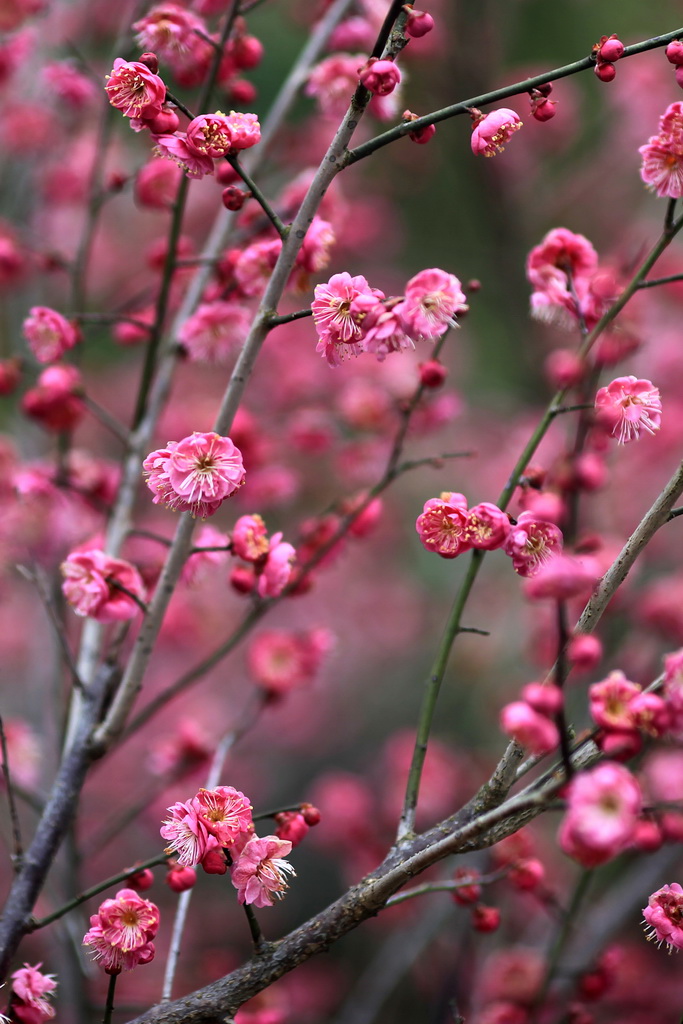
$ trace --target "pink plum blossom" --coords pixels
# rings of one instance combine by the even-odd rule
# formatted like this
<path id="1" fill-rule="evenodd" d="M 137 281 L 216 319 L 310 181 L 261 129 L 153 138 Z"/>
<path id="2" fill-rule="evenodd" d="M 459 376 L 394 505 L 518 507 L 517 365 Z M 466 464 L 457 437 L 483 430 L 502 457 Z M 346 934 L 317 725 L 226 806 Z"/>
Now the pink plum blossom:
<path id="1" fill-rule="evenodd" d="M 227 116 L 231 140 L 230 150 L 233 154 L 252 147 L 258 143 L 261 137 L 259 120 L 255 114 L 231 110 Z"/>
<path id="2" fill-rule="evenodd" d="M 258 295 L 264 288 L 272 273 L 282 248 L 282 240 L 278 238 L 272 240 L 256 242 L 246 248 L 238 255 L 234 267 L 235 278 L 243 294 L 250 297 Z"/>
<path id="3" fill-rule="evenodd" d="M 508 141 L 512 134 L 521 128 L 523 123 L 516 112 L 509 108 L 500 108 L 478 118 L 474 122 L 471 140 L 471 147 L 474 154 L 489 157 L 493 156 L 503 151 L 504 145 Z"/>
<path id="4" fill-rule="evenodd" d="M 542 563 L 533 577 L 526 581 L 524 588 L 525 595 L 532 600 L 548 598 L 559 600 L 567 600 L 574 597 L 588 597 L 593 589 L 598 577 L 595 567 L 578 558 L 556 552 Z"/>
<path id="5" fill-rule="evenodd" d="M 377 58 L 370 58 L 366 64 L 359 71 L 359 77 L 362 84 L 372 93 L 379 96 L 385 96 L 391 94 L 401 81 L 401 71 L 393 60 L 381 60 Z"/>
<path id="6" fill-rule="evenodd" d="M 435 552 L 444 558 L 453 558 L 470 549 L 472 545 L 467 533 L 468 521 L 467 505 L 463 495 L 451 492 L 442 492 L 439 498 L 430 499 L 425 503 L 423 511 L 416 521 L 416 528 L 420 541 L 427 550 Z"/>
<path id="7" fill-rule="evenodd" d="M 156 151 L 159 156 L 166 157 L 174 161 L 191 178 L 198 179 L 214 173 L 214 165 L 211 157 L 201 153 L 189 146 L 184 133 L 178 132 L 174 134 L 167 134 L 155 135 Z"/>
<path id="8" fill-rule="evenodd" d="M 186 142 L 191 149 L 203 155 L 213 158 L 219 158 L 230 152 L 231 146 L 231 133 L 229 120 L 223 112 L 218 111 L 213 114 L 205 114 L 194 118 L 188 125 L 186 131 Z"/>
<path id="9" fill-rule="evenodd" d="M 247 655 L 249 671 L 253 679 L 271 695 L 282 695 L 294 689 L 310 685 L 319 669 L 324 658 L 334 646 L 334 637 L 328 630 L 319 628 L 299 633 L 275 629 L 265 630 L 258 634 L 250 644 Z"/>
<path id="10" fill-rule="evenodd" d="M 241 516 L 236 522 L 231 533 L 231 540 L 233 553 L 244 560 L 250 562 L 258 562 L 268 553 L 269 545 L 266 526 L 261 516 L 255 514 Z"/>
<path id="11" fill-rule="evenodd" d="M 558 839 L 563 850 L 586 867 L 595 867 L 617 856 L 632 841 L 642 804 L 640 787 L 631 773 L 622 765 L 610 762 L 576 775 L 569 786 L 567 812 L 560 828 Z"/>
<path id="12" fill-rule="evenodd" d="M 152 452 L 144 461 L 143 466 L 149 488 L 154 494 L 154 502 L 163 504 L 178 511 L 188 511 L 203 518 L 214 514 L 225 499 L 231 496 L 244 483 L 245 475 L 241 453 L 229 438 L 212 432 L 206 433 L 196 432 L 178 442 L 168 442 L 166 448 Z"/>
<path id="13" fill-rule="evenodd" d="M 202 861 L 204 857 L 209 851 L 218 847 L 218 841 L 200 818 L 195 799 L 184 802 L 178 802 L 167 809 L 171 816 L 163 820 L 160 835 L 170 843 L 165 849 L 165 853 L 177 856 L 178 863 L 184 866 L 193 867 Z"/>
<path id="14" fill-rule="evenodd" d="M 152 157 L 138 172 L 135 181 L 135 200 L 141 206 L 152 209 L 163 210 L 168 209 L 174 201 L 182 175 L 182 171 L 178 164 L 162 157 Z"/>
<path id="15" fill-rule="evenodd" d="M 346 272 L 332 276 L 327 283 L 316 286 L 311 307 L 319 340 L 316 350 L 322 354 L 331 366 L 338 366 L 346 354 L 357 355 L 361 353 L 362 323 L 365 313 L 362 307 L 362 301 L 372 308 L 383 295 L 370 287 L 366 279 L 361 275 L 353 277 Z"/>
<path id="16" fill-rule="evenodd" d="M 597 392 L 595 404 L 599 417 L 603 418 L 620 444 L 625 444 L 638 439 L 642 430 L 654 435 L 660 429 L 662 406 L 659 390 L 648 380 L 629 375 L 617 378 Z"/>
<path id="17" fill-rule="evenodd" d="M 68 431 L 74 429 L 84 416 L 86 410 L 81 396 L 83 388 L 82 376 L 77 368 L 71 365 L 55 365 L 47 368 L 40 374 L 35 387 L 26 392 L 22 400 L 22 409 L 27 415 L 41 424 L 45 429 L 55 432 Z"/>
<path id="18" fill-rule="evenodd" d="M 659 134 L 650 138 L 647 143 L 639 149 L 643 161 L 640 173 L 642 179 L 649 188 L 656 192 L 657 196 L 677 199 L 683 197 L 683 104 L 679 101 L 670 105 L 659 120 Z"/>
<path id="19" fill-rule="evenodd" d="M 466 311 L 468 307 L 459 279 L 453 275 L 437 268 L 423 270 L 408 281 L 404 301 L 397 306 L 395 311 L 406 334 L 415 341 L 435 339 L 442 336 L 450 326 L 456 326 L 455 316 Z"/>
<path id="20" fill-rule="evenodd" d="M 178 335 L 178 339 L 182 344 L 192 361 L 212 363 L 222 363 L 234 352 L 247 335 L 250 321 L 248 312 L 244 307 L 233 302 L 219 300 L 201 304 L 197 309 L 184 323 Z"/>
<path id="21" fill-rule="evenodd" d="M 268 836 L 261 838 L 254 836 L 247 843 L 231 869 L 232 883 L 238 891 L 238 901 L 243 904 L 252 904 L 257 907 L 273 906 L 273 898 L 282 899 L 288 886 L 286 879 L 287 875 L 295 875 L 294 867 L 284 859 L 291 852 L 292 843 L 274 836 Z"/>
<path id="22" fill-rule="evenodd" d="M 359 81 L 359 67 L 363 65 L 366 59 L 363 54 L 333 54 L 314 67 L 309 75 L 305 90 L 306 95 L 316 99 L 322 113 L 331 117 L 342 116 L 346 110 Z"/>
<path id="23" fill-rule="evenodd" d="M 114 558 L 97 549 L 72 552 L 62 564 L 61 569 L 64 580 L 61 590 L 78 615 L 90 617 L 102 622 L 125 621 L 134 617 L 140 610 L 138 602 L 145 602 L 145 588 L 139 573 L 135 567 L 122 559 Z"/>
<path id="24" fill-rule="evenodd" d="M 604 729 L 622 732 L 632 731 L 636 727 L 632 705 L 633 700 L 641 693 L 641 686 L 628 680 L 622 671 L 613 671 L 602 681 L 591 685 L 589 692 L 590 712 L 595 722 Z"/>
<path id="25" fill-rule="evenodd" d="M 160 77 L 152 72 L 148 66 L 140 62 L 129 62 L 117 57 L 105 87 L 111 105 L 121 110 L 125 116 L 131 118 L 152 117 L 160 112 L 166 95 L 166 86 Z"/>
<path id="26" fill-rule="evenodd" d="M 683 887 L 677 882 L 670 885 L 665 885 L 654 893 L 648 899 L 648 905 L 643 909 L 644 921 L 646 925 L 646 936 L 649 941 L 656 941 L 658 945 L 665 943 L 669 948 L 669 952 L 683 948 Z"/>
<path id="27" fill-rule="evenodd" d="M 225 847 L 232 845 L 241 833 L 250 833 L 253 829 L 251 804 L 244 794 L 230 786 L 219 786 L 211 790 L 201 789 L 193 800 L 193 805 L 200 821 L 211 835 L 215 836 L 220 846 Z"/>
<path id="28" fill-rule="evenodd" d="M 13 1017 L 28 1024 L 37 1024 L 55 1017 L 55 1007 L 45 998 L 56 990 L 57 984 L 54 975 L 41 972 L 42 962 L 34 966 L 24 963 L 23 967 L 13 972 L 11 976 Z M 9 1020 L 4 1016 L 2 1020 Z"/>
<path id="29" fill-rule="evenodd" d="M 487 550 L 492 550 L 502 547 L 506 542 L 510 529 L 510 520 L 506 513 L 490 502 L 483 502 L 469 509 L 466 527 L 466 535 L 472 547 Z"/>
<path id="30" fill-rule="evenodd" d="M 114 974 L 132 969 L 140 964 L 148 963 L 154 958 L 155 952 L 153 940 L 158 930 L 160 917 L 156 905 L 141 897 L 133 889 L 121 889 L 114 898 L 105 900 L 100 906 L 98 913 L 90 918 L 91 927 L 83 939 L 83 945 L 91 947 L 94 958 L 107 973 Z"/>
<path id="31" fill-rule="evenodd" d="M 562 309 L 575 317 L 582 313 L 585 317 L 588 311 L 586 307 L 590 283 L 598 268 L 598 256 L 590 241 L 584 236 L 561 227 L 550 230 L 538 246 L 534 247 L 528 255 L 526 268 L 527 276 L 534 289 L 531 299 L 532 316 L 542 319 L 551 319 Z"/>
<path id="32" fill-rule="evenodd" d="M 77 328 L 61 314 L 55 310 L 48 307 L 36 306 L 29 309 L 29 315 L 24 321 L 22 326 L 24 335 L 34 356 L 42 363 L 47 363 L 56 361 L 67 351 L 75 346 L 79 340 L 79 333 Z"/>
<path id="33" fill-rule="evenodd" d="M 516 525 L 512 527 L 505 545 L 505 553 L 511 557 L 515 571 L 520 575 L 526 577 L 534 576 L 540 569 L 543 563 L 549 559 L 553 553 L 560 551 L 562 546 L 562 534 L 558 527 L 551 523 L 537 518 L 533 512 L 525 511 L 520 514 Z"/>

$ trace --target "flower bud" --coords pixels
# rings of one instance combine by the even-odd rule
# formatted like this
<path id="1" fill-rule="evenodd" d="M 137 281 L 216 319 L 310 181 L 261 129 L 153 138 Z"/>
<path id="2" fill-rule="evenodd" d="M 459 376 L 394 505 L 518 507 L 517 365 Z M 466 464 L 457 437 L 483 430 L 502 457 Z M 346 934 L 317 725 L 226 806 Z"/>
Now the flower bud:
<path id="1" fill-rule="evenodd" d="M 163 107 L 161 111 L 154 117 L 149 120 L 145 119 L 145 124 L 154 135 L 172 134 L 178 130 L 180 123 L 179 117 L 175 111 L 167 107 Z"/>
<path id="2" fill-rule="evenodd" d="M 420 38 L 430 32 L 434 27 L 434 19 L 430 14 L 413 9 L 409 11 L 408 17 L 405 27 L 405 34 L 410 37 L 415 38 Z"/>
<path id="3" fill-rule="evenodd" d="M 249 70 L 253 69 L 259 65 L 262 59 L 264 51 L 263 45 L 258 38 L 252 35 L 244 35 L 236 37 L 230 49 L 230 55 L 236 67 L 240 70 Z"/>
<path id="4" fill-rule="evenodd" d="M 545 877 L 545 869 L 541 861 L 536 858 L 529 858 L 518 861 L 512 868 L 509 873 L 508 877 L 511 884 L 521 891 L 529 892 L 535 890 L 543 881 Z"/>
<path id="5" fill-rule="evenodd" d="M 276 828 L 274 834 L 280 839 L 291 842 L 293 847 L 299 845 L 305 837 L 309 830 L 309 827 L 302 814 L 297 812 L 282 812 L 275 815 Z"/>
<path id="6" fill-rule="evenodd" d="M 665 54 L 670 63 L 677 66 L 683 65 L 683 42 L 680 40 L 674 40 L 667 45 L 665 52 Z"/>
<path id="7" fill-rule="evenodd" d="M 127 885 L 136 891 L 141 892 L 148 890 L 154 884 L 154 875 L 151 869 L 147 868 L 134 873 L 127 878 Z"/>
<path id="8" fill-rule="evenodd" d="M 399 69 L 393 61 L 370 58 L 366 64 L 358 72 L 361 83 L 374 95 L 385 96 L 392 93 L 401 80 L 401 74 Z"/>
<path id="9" fill-rule="evenodd" d="M 445 380 L 448 372 L 446 368 L 436 359 L 432 359 L 420 364 L 419 365 L 420 381 L 423 387 L 430 388 L 437 388 L 441 386 Z"/>
<path id="10" fill-rule="evenodd" d="M 533 117 L 540 122 L 545 122 L 553 118 L 556 113 L 556 101 L 546 99 L 542 99 L 532 104 L 531 112 Z"/>
<path id="11" fill-rule="evenodd" d="M 153 74 L 157 75 L 159 68 L 159 62 L 156 54 L 152 52 L 145 52 L 139 57 L 139 62 L 147 66 Z"/>
<path id="12" fill-rule="evenodd" d="M 569 642 L 567 649 L 567 658 L 574 668 L 581 672 L 590 671 L 598 665 L 602 657 L 602 643 L 596 636 L 589 634 L 576 634 Z"/>
<path id="13" fill-rule="evenodd" d="M 222 848 L 213 848 L 207 852 L 201 861 L 201 866 L 207 874 L 215 874 L 222 875 L 226 873 L 228 867 L 225 854 Z"/>
<path id="14" fill-rule="evenodd" d="M 300 806 L 300 811 L 306 823 L 310 827 L 316 826 L 321 821 L 321 813 L 319 809 L 310 803 L 302 803 Z"/>
<path id="15" fill-rule="evenodd" d="M 252 593 L 256 584 L 256 579 L 252 569 L 245 566 L 236 566 L 230 571 L 229 582 L 232 588 L 239 593 L 244 594 Z"/>
<path id="16" fill-rule="evenodd" d="M 243 79 L 235 79 L 229 83 L 228 93 L 230 100 L 238 106 L 251 107 L 257 97 L 257 90 L 255 84 Z"/>
<path id="17" fill-rule="evenodd" d="M 624 52 L 624 46 L 615 33 L 609 37 L 601 41 L 600 48 L 598 52 L 598 59 L 600 63 L 613 62 L 621 58 Z"/>
<path id="18" fill-rule="evenodd" d="M 555 715 L 560 711 L 563 705 L 563 693 L 556 685 L 549 685 L 533 682 L 523 687 L 522 698 L 537 712 L 548 717 Z"/>
<path id="19" fill-rule="evenodd" d="M 610 82 L 615 78 L 616 70 L 613 63 L 607 62 L 603 62 L 601 63 L 597 63 L 594 67 L 594 72 L 601 82 Z"/>
<path id="20" fill-rule="evenodd" d="M 477 868 L 463 868 L 456 869 L 454 876 L 454 881 L 459 883 L 458 888 L 454 889 L 452 895 L 454 902 L 462 906 L 466 906 L 475 903 L 481 898 L 482 886 L 478 884 L 479 874 Z"/>
<path id="21" fill-rule="evenodd" d="M 234 185 L 230 185 L 225 188 L 222 193 L 222 202 L 224 207 L 228 210 L 235 212 L 239 211 L 243 206 L 246 200 L 251 197 L 252 193 L 241 189 Z"/>
<path id="22" fill-rule="evenodd" d="M 165 879 L 166 883 L 173 892 L 181 893 L 190 889 L 195 885 L 197 879 L 197 875 L 194 868 L 177 864 L 170 868 Z"/>
<path id="23" fill-rule="evenodd" d="M 500 927 L 500 909 L 480 904 L 472 909 L 472 927 L 477 931 L 484 933 L 494 932 Z"/>

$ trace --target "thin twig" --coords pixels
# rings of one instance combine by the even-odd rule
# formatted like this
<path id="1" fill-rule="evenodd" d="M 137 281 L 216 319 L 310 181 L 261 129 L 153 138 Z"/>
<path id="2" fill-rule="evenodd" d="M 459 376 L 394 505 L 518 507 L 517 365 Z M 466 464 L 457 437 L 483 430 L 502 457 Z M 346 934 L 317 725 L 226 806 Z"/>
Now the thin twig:
<path id="1" fill-rule="evenodd" d="M 17 565 L 17 571 L 35 586 L 53 628 L 54 633 L 61 650 L 64 662 L 71 674 L 74 686 L 80 690 L 84 687 L 79 674 L 76 662 L 68 643 L 65 626 L 56 608 L 46 580 L 41 569 L 37 566 L 33 568 Z"/>
<path id="2" fill-rule="evenodd" d="M 9 759 L 4 722 L 0 715 L 0 747 L 2 754 L 2 770 L 7 796 L 14 846 L 12 860 L 15 872 L 20 869 L 23 858 L 23 846 L 20 826 L 10 771 Z"/>

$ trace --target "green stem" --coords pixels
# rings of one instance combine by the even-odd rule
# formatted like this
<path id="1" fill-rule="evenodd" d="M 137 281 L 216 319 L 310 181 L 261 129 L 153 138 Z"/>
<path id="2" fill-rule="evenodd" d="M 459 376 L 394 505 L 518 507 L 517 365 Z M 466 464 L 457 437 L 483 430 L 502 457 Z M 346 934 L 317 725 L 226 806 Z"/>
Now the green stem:
<path id="1" fill-rule="evenodd" d="M 397 842 L 414 833 L 416 807 L 422 771 L 437 700 L 452 646 L 459 631 L 464 608 L 483 560 L 484 554 L 483 550 L 473 550 L 469 567 L 455 600 L 446 627 L 427 681 L 420 711 L 415 745 L 407 783 L 403 809 L 397 835 Z"/>
<path id="2" fill-rule="evenodd" d="M 131 868 L 125 870 L 99 883 L 75 897 L 51 914 L 39 919 L 32 918 L 26 930 L 30 933 L 42 928 L 60 918 L 73 909 L 107 889 L 148 868 L 166 863 L 168 859 L 164 853 L 149 859 Z"/>
<path id="3" fill-rule="evenodd" d="M 249 173 L 241 166 L 237 156 L 226 156 L 225 158 L 247 186 L 265 214 L 271 222 L 282 239 L 286 237 L 288 229 L 277 214 L 273 209 L 263 193 Z"/>
<path id="4" fill-rule="evenodd" d="M 413 121 L 404 122 L 349 151 L 345 159 L 345 165 L 357 162 L 409 133 L 450 118 L 469 112 L 472 107 L 479 108 L 518 95 L 527 93 L 532 89 L 590 69 L 596 64 L 592 55 L 559 68 L 440 109 Z M 665 35 L 654 37 L 625 48 L 623 57 L 629 57 L 648 50 L 664 46 L 683 35 L 683 27 Z"/>
<path id="5" fill-rule="evenodd" d="M 262 951 L 266 943 L 259 924 L 253 911 L 251 906 L 245 903 L 243 905 L 255 951 L 257 953 Z"/>
<path id="6" fill-rule="evenodd" d="M 569 907 L 563 919 L 550 951 L 546 972 L 535 1001 L 535 1012 L 532 1020 L 536 1022 L 539 1012 L 542 1008 L 568 940 L 581 904 L 585 896 L 592 877 L 592 870 L 583 870 L 576 884 Z"/>
<path id="7" fill-rule="evenodd" d="M 118 977 L 118 972 L 110 975 L 105 1008 L 102 1024 L 111 1024 L 114 1007 L 114 1000 L 117 977 Z"/>

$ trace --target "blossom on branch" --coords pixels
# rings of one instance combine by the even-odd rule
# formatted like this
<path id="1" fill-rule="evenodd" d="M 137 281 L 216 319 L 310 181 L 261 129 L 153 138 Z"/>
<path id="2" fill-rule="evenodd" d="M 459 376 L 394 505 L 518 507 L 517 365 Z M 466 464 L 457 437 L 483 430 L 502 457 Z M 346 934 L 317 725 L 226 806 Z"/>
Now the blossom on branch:
<path id="1" fill-rule="evenodd" d="M 273 906 L 274 898 L 282 899 L 288 886 L 286 876 L 296 874 L 292 865 L 284 859 L 291 852 L 292 843 L 272 835 L 261 838 L 254 836 L 248 841 L 231 869 L 232 883 L 238 891 L 238 901 L 243 904 L 252 904 L 257 907 Z"/>
<path id="2" fill-rule="evenodd" d="M 189 511 L 195 516 L 205 518 L 214 514 L 225 499 L 231 496 L 244 482 L 246 476 L 241 453 L 228 436 L 224 437 L 212 432 L 206 433 L 196 432 L 178 442 L 168 442 L 166 448 L 152 452 L 144 461 L 143 467 L 149 489 L 154 493 L 154 503 L 161 503 L 177 511 Z"/>
<path id="3" fill-rule="evenodd" d="M 91 617 L 101 622 L 125 621 L 134 617 L 140 609 L 140 604 L 145 600 L 145 590 L 143 582 L 136 568 L 125 560 L 112 557 L 97 549 L 72 552 L 60 566 L 64 579 L 61 590 L 78 615 Z"/>
<path id="4" fill-rule="evenodd" d="M 12 1020 L 17 1020 L 25 1024 L 39 1024 L 55 1017 L 55 1009 L 45 996 L 51 995 L 57 989 L 57 983 L 53 974 L 44 974 L 39 969 L 43 963 L 39 963 L 34 966 L 24 963 L 23 967 L 17 970 L 11 975 L 12 991 L 12 997 L 10 1007 L 12 1015 Z M 10 1018 L 2 1017 L 3 1022 Z"/>
<path id="5" fill-rule="evenodd" d="M 117 57 L 105 87 L 111 105 L 121 110 L 124 116 L 131 118 L 151 118 L 160 113 L 166 94 L 166 87 L 162 79 L 151 71 L 148 66 L 140 62 L 129 62 Z"/>
<path id="6" fill-rule="evenodd" d="M 502 152 L 511 135 L 522 127 L 523 123 L 516 112 L 509 108 L 501 108 L 484 115 L 477 111 L 472 114 L 474 120 L 471 141 L 471 147 L 474 154 L 490 157 Z"/>
<path id="7" fill-rule="evenodd" d="M 91 947 L 94 960 L 98 962 L 108 974 L 115 974 L 132 969 L 140 964 L 148 963 L 154 958 L 155 950 L 152 940 L 158 931 L 160 917 L 156 905 L 141 897 L 133 889 L 121 889 L 114 899 L 106 899 L 100 906 L 98 912 L 90 918 L 91 927 L 83 939 L 83 945 Z"/>
<path id="8" fill-rule="evenodd" d="M 655 387 L 651 381 L 637 378 L 632 375 L 617 378 L 597 392 L 595 406 L 600 420 L 611 426 L 611 432 L 622 445 L 638 439 L 642 430 L 654 435 L 660 428 L 662 407 L 659 389 Z"/>
<path id="9" fill-rule="evenodd" d="M 669 952 L 683 948 L 683 887 L 677 883 L 664 886 L 648 897 L 648 905 L 643 909 L 644 921 L 646 925 L 646 936 L 649 941 L 656 941 L 658 945 L 666 943 Z"/>

